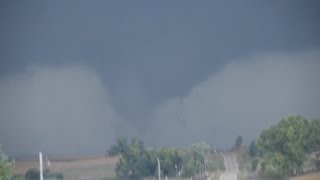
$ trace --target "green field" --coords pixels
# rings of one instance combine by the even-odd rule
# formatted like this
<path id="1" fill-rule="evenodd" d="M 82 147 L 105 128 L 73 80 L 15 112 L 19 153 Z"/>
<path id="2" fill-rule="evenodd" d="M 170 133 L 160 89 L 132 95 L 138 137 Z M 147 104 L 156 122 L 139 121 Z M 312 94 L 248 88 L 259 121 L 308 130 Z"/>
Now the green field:
<path id="1" fill-rule="evenodd" d="M 72 179 L 76 180 L 84 176 L 97 180 L 102 179 L 115 179 L 115 172 L 114 170 L 117 162 L 117 158 L 95 157 L 91 158 L 82 158 L 70 160 L 62 160 L 52 161 L 50 167 L 45 167 L 51 172 L 55 172 L 64 174 L 64 179 Z M 15 166 L 14 173 L 23 177 L 28 170 L 32 168 L 38 168 L 38 162 L 35 160 L 28 161 L 18 161 Z"/>
<path id="2" fill-rule="evenodd" d="M 77 159 L 73 160 L 69 160 L 53 161 L 50 167 L 50 172 L 58 172 L 63 173 L 65 179 L 72 179 L 76 180 L 80 178 L 85 176 L 97 180 L 112 180 L 116 179 L 115 168 L 117 162 L 117 158 L 112 158 L 98 157 L 100 158 Z M 210 173 L 211 180 L 218 180 L 220 177 L 220 171 L 224 171 L 225 167 L 224 166 L 224 160 L 222 156 L 218 153 L 212 153 L 208 158 L 208 170 Z M 37 168 L 38 164 L 37 160 L 31 160 L 33 161 L 16 162 L 15 173 L 23 176 L 26 171 L 31 168 Z M 168 177 L 168 179 L 178 180 L 189 179 L 191 178 L 173 177 Z M 156 177 L 149 177 L 144 180 L 149 180 L 156 179 Z"/>
<path id="3" fill-rule="evenodd" d="M 62 171 L 62 172 L 64 175 L 64 179 L 77 179 L 82 176 L 86 176 L 91 178 L 94 179 L 115 179 L 115 173 L 114 171 L 115 165 L 111 164 L 106 164 L 104 165 L 99 165 L 87 167 L 81 167 L 67 168 Z"/>
<path id="4" fill-rule="evenodd" d="M 249 147 L 245 146 L 244 146 L 239 149 L 234 151 L 234 152 L 236 155 L 237 160 L 238 164 L 238 168 L 239 172 L 237 174 L 237 178 L 240 180 L 248 180 L 253 178 L 254 174 L 254 172 L 252 172 L 252 168 L 251 163 L 253 159 L 250 155 L 249 152 Z"/>
<path id="5" fill-rule="evenodd" d="M 224 171 L 225 169 L 224 161 L 223 156 L 222 156 L 218 153 L 212 153 L 210 156 L 209 161 L 209 165 L 208 167 L 209 171 L 215 172 L 220 171 Z"/>
<path id="6" fill-rule="evenodd" d="M 320 172 L 313 172 L 315 173 L 311 173 L 300 176 L 289 178 L 292 180 L 316 180 L 320 179 Z"/>
<path id="7" fill-rule="evenodd" d="M 211 175 L 209 180 L 220 180 L 221 173 L 219 172 L 215 172 L 217 173 L 214 173 Z"/>

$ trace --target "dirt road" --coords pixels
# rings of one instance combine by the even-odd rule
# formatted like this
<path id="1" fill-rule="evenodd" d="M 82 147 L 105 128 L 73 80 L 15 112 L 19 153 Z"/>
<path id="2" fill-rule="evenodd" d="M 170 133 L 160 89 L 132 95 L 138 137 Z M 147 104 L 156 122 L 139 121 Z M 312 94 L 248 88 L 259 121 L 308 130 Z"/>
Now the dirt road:
<path id="1" fill-rule="evenodd" d="M 237 174 L 238 170 L 237 163 L 235 156 L 231 154 L 229 154 L 225 153 L 227 154 L 222 154 L 224 159 L 224 163 L 226 168 L 226 171 L 220 176 L 220 180 L 237 180 Z"/>

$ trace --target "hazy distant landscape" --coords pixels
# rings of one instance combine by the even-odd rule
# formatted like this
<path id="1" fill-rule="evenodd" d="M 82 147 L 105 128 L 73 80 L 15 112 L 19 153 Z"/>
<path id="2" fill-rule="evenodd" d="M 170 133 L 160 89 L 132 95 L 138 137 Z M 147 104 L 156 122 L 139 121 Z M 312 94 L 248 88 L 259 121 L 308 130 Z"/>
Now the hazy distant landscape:
<path id="1" fill-rule="evenodd" d="M 145 147 L 142 140 L 135 138 L 130 139 L 123 137 L 118 138 L 115 143 L 111 146 L 104 156 L 72 158 L 58 158 L 50 157 L 50 163 L 46 161 L 44 169 L 46 179 L 53 176 L 57 179 L 154 179 L 158 177 L 160 172 L 160 177 L 172 179 L 207 179 L 211 180 L 216 179 L 222 180 L 251 179 L 292 179 L 294 180 L 319 178 L 320 162 L 320 119 L 310 121 L 298 115 L 291 115 L 276 124 L 262 131 L 255 141 L 253 139 L 249 145 L 243 144 L 243 136 L 238 136 L 235 140 L 233 146 L 227 149 L 219 150 L 205 142 L 194 143 L 189 146 L 183 147 Z M 39 179 L 39 160 L 21 160 L 13 163 L 5 157 L 8 157 L 1 152 L 1 167 L 7 168 L 6 172 L 10 175 L 14 175 L 14 179 Z"/>

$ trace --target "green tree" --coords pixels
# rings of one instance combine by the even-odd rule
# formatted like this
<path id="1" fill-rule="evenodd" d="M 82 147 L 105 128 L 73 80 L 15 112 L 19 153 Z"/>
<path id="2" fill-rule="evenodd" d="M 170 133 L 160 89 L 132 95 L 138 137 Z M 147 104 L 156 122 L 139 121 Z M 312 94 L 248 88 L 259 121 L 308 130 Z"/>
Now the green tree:
<path id="1" fill-rule="evenodd" d="M 116 144 L 109 148 L 108 154 L 111 156 L 119 155 L 120 159 L 115 168 L 116 174 L 118 178 L 123 179 L 140 179 L 147 176 L 154 176 L 158 174 L 157 167 L 157 158 L 159 158 L 161 166 L 161 174 L 168 176 L 175 176 L 178 170 L 183 170 L 183 176 L 189 177 L 193 175 L 198 172 L 199 168 L 203 168 L 204 164 L 204 159 L 205 154 L 210 152 L 210 147 L 206 144 L 202 143 L 198 143 L 193 145 L 189 148 L 161 148 L 153 149 L 148 151 L 145 149 L 142 141 L 138 139 L 133 138 L 129 144 L 126 138 L 118 138 Z"/>
<path id="2" fill-rule="evenodd" d="M 12 172 L 13 162 L 12 162 L 9 160 L 7 155 L 1 150 L 1 145 L 0 148 L 0 180 L 10 180 L 13 176 Z"/>
<path id="3" fill-rule="evenodd" d="M 318 171 L 320 168 L 320 119 L 316 119 L 318 120 L 313 120 L 310 124 L 308 139 L 308 147 L 309 152 L 314 153 L 316 157 L 315 163 Z"/>
<path id="4" fill-rule="evenodd" d="M 113 156 L 120 155 L 118 154 L 125 155 L 127 154 L 129 149 L 129 145 L 126 138 L 122 137 L 121 137 L 116 140 L 116 144 L 110 147 L 110 149 L 108 151 L 108 155 Z"/>
<path id="5" fill-rule="evenodd" d="M 155 149 L 149 152 L 150 156 L 154 158 L 152 158 L 151 162 L 157 163 L 157 158 L 159 158 L 161 165 L 161 170 L 163 175 L 171 176 L 175 176 L 176 174 L 176 170 L 180 169 L 181 167 L 182 161 L 182 157 L 179 153 L 179 150 L 176 148 L 157 148 L 159 149 Z M 156 175 L 157 173 L 156 169 L 157 165 L 156 163 L 155 167 L 155 169 L 153 174 Z M 152 172 L 152 167 L 153 169 L 152 165 L 150 169 Z M 176 167 L 177 165 L 177 169 Z"/>
<path id="6" fill-rule="evenodd" d="M 242 136 L 238 136 L 235 141 L 234 149 L 235 148 L 239 148 L 242 144 L 243 140 Z"/>
<path id="7" fill-rule="evenodd" d="M 204 164 L 205 158 L 204 152 L 201 151 L 193 146 L 191 146 L 191 148 L 184 150 L 184 154 L 182 157 L 182 164 L 183 176 L 188 177 L 192 176 L 199 172 L 200 167 L 202 169 L 204 168 Z"/>
<path id="8" fill-rule="evenodd" d="M 252 140 L 250 144 L 249 151 L 251 157 L 254 157 L 258 155 L 258 148 L 257 148 L 255 140 Z"/>
<path id="9" fill-rule="evenodd" d="M 262 169 L 262 172 L 267 171 L 271 169 L 277 169 L 280 174 L 287 175 L 294 175 L 299 174 L 302 170 L 302 166 L 305 159 L 306 152 L 307 148 L 306 143 L 308 132 L 308 121 L 301 116 L 290 116 L 286 119 L 282 119 L 277 125 L 265 130 L 261 133 L 257 143 L 261 153 L 262 159 L 261 165 Z"/>
<path id="10" fill-rule="evenodd" d="M 183 171 L 183 175 L 184 177 L 188 177 L 192 176 L 196 173 L 197 169 L 196 165 L 195 164 L 193 159 L 189 156 L 185 159 L 184 160 L 182 166 Z"/>
<path id="11" fill-rule="evenodd" d="M 269 153 L 265 154 L 261 161 L 261 168 L 262 176 L 267 177 L 267 179 L 284 179 L 284 177 L 286 176 L 286 172 L 285 174 L 284 171 L 283 167 L 284 167 L 286 163 L 285 164 L 286 159 L 283 154 L 276 152 L 272 152 L 274 153 Z"/>
<path id="12" fill-rule="evenodd" d="M 205 155 L 209 153 L 211 149 L 211 145 L 204 142 L 198 142 L 200 143 L 195 143 L 191 145 L 191 150 L 194 151 L 200 152 L 201 154 Z"/>
<path id="13" fill-rule="evenodd" d="M 115 168 L 116 174 L 118 178 L 124 178 L 137 179 L 150 175 L 150 166 L 151 168 L 150 162 L 151 164 L 149 155 L 145 149 L 142 141 L 136 138 L 132 138 L 130 144 L 128 144 L 128 142 L 126 138 L 121 138 L 117 139 L 117 144 L 112 146 L 107 153 L 111 156 L 120 155 L 120 159 Z"/>
<path id="14" fill-rule="evenodd" d="M 259 163 L 259 159 L 255 158 L 254 158 L 251 163 L 251 167 L 252 171 L 255 171 L 256 170 Z"/>
<path id="15" fill-rule="evenodd" d="M 36 180 L 40 179 L 40 172 L 35 168 L 31 168 L 33 169 L 30 169 L 26 172 L 25 177 L 26 180 Z"/>

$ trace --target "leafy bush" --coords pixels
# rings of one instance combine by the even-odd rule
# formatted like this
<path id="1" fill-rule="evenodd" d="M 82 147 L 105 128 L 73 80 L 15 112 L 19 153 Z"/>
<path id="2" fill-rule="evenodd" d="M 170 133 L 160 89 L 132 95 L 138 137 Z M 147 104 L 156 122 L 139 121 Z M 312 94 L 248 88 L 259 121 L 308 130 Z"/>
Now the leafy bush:
<path id="1" fill-rule="evenodd" d="M 18 175 L 13 175 L 11 179 L 12 180 L 22 180 L 22 177 Z"/>
<path id="2" fill-rule="evenodd" d="M 40 179 L 40 175 L 38 170 L 35 168 L 31 168 L 33 169 L 30 169 L 26 172 L 25 177 L 26 180 L 36 180 Z"/>
<path id="3" fill-rule="evenodd" d="M 40 173 L 38 169 L 34 168 L 30 169 L 29 169 L 25 175 L 25 179 L 28 180 L 39 180 L 40 178 Z M 63 173 L 57 172 L 49 172 L 49 171 L 47 168 L 44 172 L 44 178 L 53 179 L 60 179 L 62 180 L 64 178 Z"/>
<path id="4" fill-rule="evenodd" d="M 0 145 L 0 179 L 3 180 L 10 180 L 12 177 L 13 176 L 12 171 L 13 162 L 12 162 L 9 160 L 7 155 L 3 152 L 2 153 L 1 147 Z"/>

